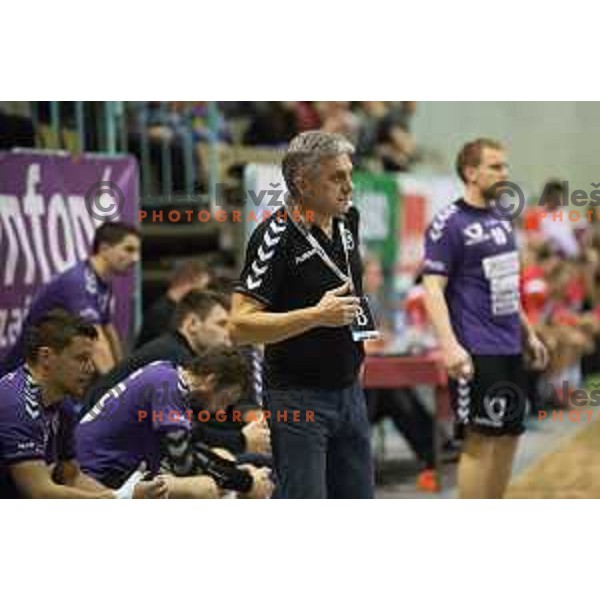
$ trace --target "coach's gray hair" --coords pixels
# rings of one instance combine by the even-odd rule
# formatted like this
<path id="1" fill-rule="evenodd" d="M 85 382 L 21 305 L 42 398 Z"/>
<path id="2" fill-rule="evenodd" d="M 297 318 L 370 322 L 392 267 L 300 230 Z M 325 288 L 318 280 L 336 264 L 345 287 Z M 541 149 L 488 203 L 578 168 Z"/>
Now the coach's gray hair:
<path id="1" fill-rule="evenodd" d="M 292 198 L 299 198 L 299 192 L 295 181 L 300 173 L 308 168 L 315 173 L 322 158 L 333 157 L 345 154 L 352 155 L 355 151 L 354 147 L 343 135 L 315 130 L 301 133 L 292 139 L 282 161 L 282 172 L 289 192 Z"/>

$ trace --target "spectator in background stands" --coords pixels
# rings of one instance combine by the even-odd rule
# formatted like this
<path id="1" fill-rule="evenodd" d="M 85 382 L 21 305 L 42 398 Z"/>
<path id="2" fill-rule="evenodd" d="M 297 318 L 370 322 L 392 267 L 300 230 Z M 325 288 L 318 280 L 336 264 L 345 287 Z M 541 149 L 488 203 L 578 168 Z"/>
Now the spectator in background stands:
<path id="1" fill-rule="evenodd" d="M 141 330 L 135 347 L 139 347 L 158 337 L 171 329 L 173 316 L 177 304 L 190 290 L 204 290 L 209 286 L 211 279 L 210 271 L 204 262 L 196 259 L 190 259 L 180 264 L 175 270 L 166 293 L 157 300 L 145 313 Z"/>
<path id="2" fill-rule="evenodd" d="M 416 158 L 416 144 L 413 136 L 407 129 L 407 122 L 406 117 L 403 112 L 390 111 L 383 119 L 380 124 L 378 135 L 377 153 L 381 160 L 385 171 L 398 172 L 409 171 Z"/>
<path id="3" fill-rule="evenodd" d="M 372 163 L 376 158 L 376 152 L 380 126 L 382 121 L 388 115 L 388 106 L 386 102 L 382 101 L 367 101 L 359 103 L 357 114 L 359 121 L 359 128 L 357 142 L 357 159 L 361 165 L 368 167 L 368 163 Z"/>
<path id="4" fill-rule="evenodd" d="M 11 114 L 9 106 L 0 106 L 0 150 L 9 150 L 16 147 L 35 147 L 35 133 L 31 119 L 24 115 Z M 3 105 L 12 104 L 4 102 Z"/>
<path id="5" fill-rule="evenodd" d="M 350 102 L 344 101 L 326 102 L 315 102 L 317 112 L 321 120 L 320 130 L 330 133 L 342 135 L 353 143 L 356 141 L 358 135 L 359 123 L 358 117 L 350 110 Z"/>
<path id="6" fill-rule="evenodd" d="M 112 369 L 123 356 L 122 345 L 115 327 L 112 322 L 113 298 L 110 280 L 115 277 L 129 274 L 133 266 L 140 258 L 140 232 L 130 224 L 115 222 L 105 222 L 96 230 L 91 256 L 87 260 L 80 262 L 54 278 L 47 284 L 39 289 L 33 299 L 24 323 L 24 330 L 35 324 L 49 311 L 54 308 L 61 308 L 84 318 L 95 326 L 98 335 L 94 347 L 94 363 L 98 373 L 104 373 Z M 23 362 L 23 347 L 24 341 L 22 333 L 0 367 L 0 374 L 11 371 Z"/>
<path id="7" fill-rule="evenodd" d="M 197 142 L 207 142 L 215 138 L 219 142 L 230 143 L 232 139 L 228 124 L 218 109 L 215 113 L 215 122 L 211 124 L 209 120 L 207 101 L 172 101 L 167 103 L 155 102 L 141 103 L 133 118 L 133 131 L 129 137 L 129 148 L 142 161 L 142 150 L 144 143 L 148 143 L 151 163 L 162 187 L 166 184 L 162 180 L 163 145 L 167 144 L 170 156 L 170 164 L 172 179 L 172 191 L 186 191 L 185 152 L 193 152 L 191 164 L 195 191 L 202 188 L 199 165 L 201 160 L 196 148 Z"/>
<path id="8" fill-rule="evenodd" d="M 298 101 L 295 106 L 297 127 L 299 132 L 318 129 L 321 125 L 321 118 L 315 107 L 316 103 L 308 101 Z"/>
<path id="9" fill-rule="evenodd" d="M 562 182 L 558 180 L 550 180 L 546 184 L 542 193 L 541 203 L 547 214 L 541 219 L 540 228 L 544 237 L 553 248 L 564 256 L 571 258 L 579 256 L 579 245 L 576 237 L 568 217 L 568 213 L 571 208 L 567 206 L 563 207 L 564 191 Z"/>
<path id="10" fill-rule="evenodd" d="M 231 142 L 231 134 L 227 123 L 218 109 L 216 110 L 214 127 L 209 123 L 208 106 L 207 102 L 201 101 L 172 101 L 167 103 L 166 109 L 161 102 L 149 102 L 140 108 L 138 116 L 142 124 L 147 128 L 147 132 L 150 137 L 157 140 L 167 139 L 169 141 L 184 139 L 187 135 L 191 135 L 193 142 L 209 141 L 215 136 L 218 141 Z"/>
<path id="11" fill-rule="evenodd" d="M 255 102 L 252 119 L 244 137 L 244 144 L 262 146 L 279 146 L 288 143 L 298 130 L 297 123 L 296 102 L 274 102 Z"/>
<path id="12" fill-rule="evenodd" d="M 411 101 L 395 102 L 369 101 L 359 103 L 356 114 L 359 120 L 358 143 L 358 159 L 361 166 L 368 170 L 407 171 L 417 159 L 414 137 L 410 133 L 411 120 L 416 108 L 416 103 Z"/>

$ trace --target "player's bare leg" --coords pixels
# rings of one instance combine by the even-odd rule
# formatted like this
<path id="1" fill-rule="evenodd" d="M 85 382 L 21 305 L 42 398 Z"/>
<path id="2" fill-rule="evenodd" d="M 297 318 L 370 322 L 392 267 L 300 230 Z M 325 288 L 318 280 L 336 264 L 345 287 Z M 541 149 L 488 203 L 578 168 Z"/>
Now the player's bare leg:
<path id="1" fill-rule="evenodd" d="M 502 498 L 504 494 L 510 478 L 518 440 L 518 436 L 486 436 L 470 431 L 466 436 L 458 467 L 458 486 L 460 498 L 483 499 Z"/>
<path id="2" fill-rule="evenodd" d="M 495 441 L 494 463 L 493 472 L 494 476 L 492 480 L 491 498 L 503 498 L 509 483 L 511 477 L 513 465 L 518 443 L 518 436 L 505 435 L 507 436 L 499 436 Z"/>
<path id="3" fill-rule="evenodd" d="M 476 499 L 487 498 L 489 493 L 489 485 L 488 481 L 493 464 L 493 446 L 489 443 L 490 438 L 470 431 L 466 433 L 458 466 L 458 492 L 459 498 L 467 498 Z"/>

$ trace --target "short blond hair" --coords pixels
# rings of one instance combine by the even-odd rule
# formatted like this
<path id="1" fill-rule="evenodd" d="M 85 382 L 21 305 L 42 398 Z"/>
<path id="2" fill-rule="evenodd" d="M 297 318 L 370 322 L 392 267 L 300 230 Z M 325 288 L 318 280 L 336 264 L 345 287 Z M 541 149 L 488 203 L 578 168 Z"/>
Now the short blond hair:
<path id="1" fill-rule="evenodd" d="M 504 148 L 501 142 L 488 138 L 479 138 L 465 144 L 458 154 L 456 161 L 456 171 L 461 180 L 466 184 L 466 178 L 464 172 L 467 167 L 478 167 L 481 162 L 482 153 L 485 148 L 496 150 L 503 150 Z"/>

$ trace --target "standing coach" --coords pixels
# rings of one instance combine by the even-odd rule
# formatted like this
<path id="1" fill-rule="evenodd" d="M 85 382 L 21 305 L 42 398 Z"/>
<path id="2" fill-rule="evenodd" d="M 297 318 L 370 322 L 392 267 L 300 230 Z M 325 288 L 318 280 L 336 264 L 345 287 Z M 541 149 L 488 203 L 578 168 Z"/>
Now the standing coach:
<path id="1" fill-rule="evenodd" d="M 248 244 L 244 268 L 234 294 L 230 323 L 232 339 L 238 344 L 265 344 L 265 392 L 271 416 L 272 444 L 280 495 L 286 498 L 373 498 L 373 475 L 369 426 L 359 374 L 364 355 L 360 329 L 368 309 L 362 296 L 362 267 L 359 254 L 358 211 L 351 206 L 353 146 L 341 135 L 309 130 L 292 139 L 283 160 L 282 171 L 290 195 L 286 210 L 280 210 L 256 228 Z"/>

